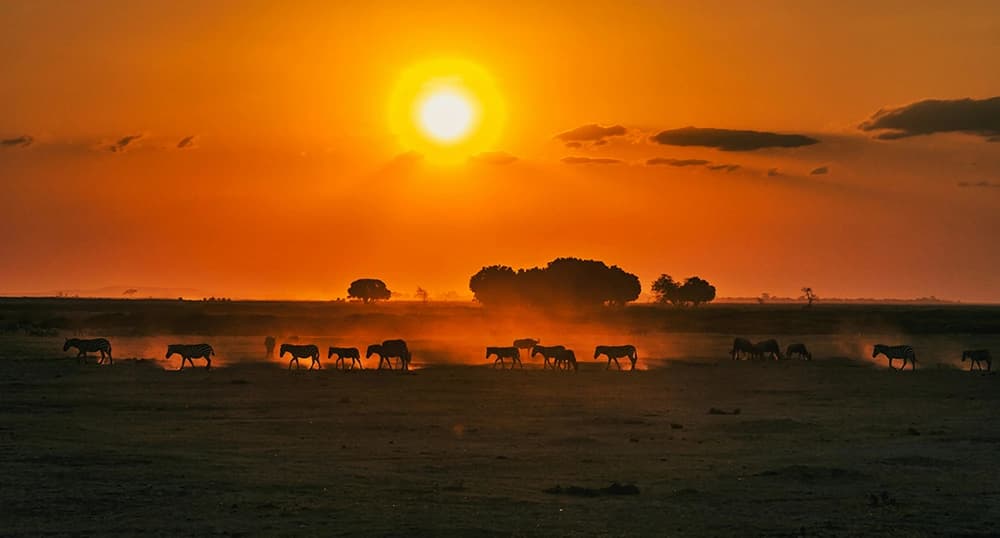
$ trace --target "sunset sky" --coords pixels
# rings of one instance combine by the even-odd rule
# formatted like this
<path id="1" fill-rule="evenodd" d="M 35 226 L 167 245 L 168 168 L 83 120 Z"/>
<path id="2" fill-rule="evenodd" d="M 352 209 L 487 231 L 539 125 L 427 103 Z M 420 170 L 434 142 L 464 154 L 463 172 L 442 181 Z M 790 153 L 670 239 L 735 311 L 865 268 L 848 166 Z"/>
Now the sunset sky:
<path id="1" fill-rule="evenodd" d="M 659 273 L 706 278 L 722 296 L 796 295 L 809 284 L 823 297 L 936 297 L 969 301 L 1000 302 L 1000 4 L 994 0 L 935 2 L 889 1 L 508 2 L 90 1 L 11 0 L 0 3 L 0 255 L 0 294 L 15 294 L 112 286 L 186 288 L 239 298 L 325 299 L 344 296 L 352 279 L 375 276 L 405 295 L 422 286 L 438 299 L 450 291 L 469 298 L 468 278 L 484 265 L 537 266 L 562 255 L 599 259 L 639 275 L 645 292 Z"/>

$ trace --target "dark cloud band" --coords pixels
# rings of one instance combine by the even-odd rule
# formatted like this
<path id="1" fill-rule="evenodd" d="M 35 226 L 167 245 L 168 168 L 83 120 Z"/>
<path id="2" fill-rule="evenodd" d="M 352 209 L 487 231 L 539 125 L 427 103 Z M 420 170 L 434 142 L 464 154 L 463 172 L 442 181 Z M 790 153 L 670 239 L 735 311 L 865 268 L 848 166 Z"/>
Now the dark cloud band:
<path id="1" fill-rule="evenodd" d="M 750 151 L 767 148 L 792 148 L 817 144 L 819 140 L 806 136 L 797 134 L 783 134 L 761 131 L 687 127 L 679 129 L 666 130 L 650 137 L 651 141 L 665 145 L 710 147 L 725 151 Z"/>
<path id="2" fill-rule="evenodd" d="M 881 109 L 858 127 L 865 132 L 877 131 L 876 138 L 884 140 L 892 140 L 922 135 L 953 132 L 969 134 L 983 137 L 992 142 L 1000 141 L 1000 96 L 986 99 L 926 100 L 895 108 Z"/>

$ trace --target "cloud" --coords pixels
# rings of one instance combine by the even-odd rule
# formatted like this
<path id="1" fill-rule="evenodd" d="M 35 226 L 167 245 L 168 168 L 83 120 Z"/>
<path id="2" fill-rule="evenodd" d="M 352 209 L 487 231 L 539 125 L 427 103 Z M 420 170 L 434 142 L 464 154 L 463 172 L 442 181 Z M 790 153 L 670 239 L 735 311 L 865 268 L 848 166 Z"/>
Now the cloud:
<path id="1" fill-rule="evenodd" d="M 953 132 L 969 134 L 983 137 L 992 142 L 1000 141 L 1000 97 L 978 100 L 969 98 L 950 100 L 925 100 L 895 108 L 879 110 L 858 127 L 864 132 L 880 131 L 875 137 L 882 140 L 895 140 L 914 136 Z"/>
<path id="2" fill-rule="evenodd" d="M 658 157 L 656 158 L 647 159 L 646 164 L 650 166 L 659 165 L 665 165 L 678 167 L 695 166 L 703 166 L 708 165 L 710 161 L 699 159 L 685 159 L 663 158 Z"/>
<path id="3" fill-rule="evenodd" d="M 178 149 L 195 148 L 195 143 L 196 135 L 192 135 L 183 138 L 177 143 L 176 148 Z"/>
<path id="4" fill-rule="evenodd" d="M 561 159 L 562 162 L 566 164 L 576 165 L 581 164 L 619 164 L 624 162 L 618 159 L 606 158 L 596 158 L 572 156 L 568 156 Z"/>
<path id="5" fill-rule="evenodd" d="M 807 136 L 795 134 L 782 134 L 759 131 L 688 127 L 678 129 L 666 130 L 650 137 L 651 141 L 664 145 L 712 147 L 725 151 L 750 151 L 766 148 L 791 148 L 810 145 L 819 143 L 819 140 Z"/>
<path id="6" fill-rule="evenodd" d="M 493 152 L 484 152 L 474 156 L 470 159 L 476 162 L 495 165 L 505 165 L 510 164 L 518 160 L 518 157 L 502 151 L 495 151 Z"/>
<path id="7" fill-rule="evenodd" d="M 732 164 L 717 164 L 713 165 L 708 165 L 707 168 L 714 171 L 720 171 L 733 172 L 740 169 L 741 167 L 740 165 Z"/>
<path id="8" fill-rule="evenodd" d="M 996 183 L 987 181 L 972 182 L 962 181 L 957 183 L 958 187 L 966 188 L 970 187 L 987 188 L 1000 188 L 1000 183 Z"/>
<path id="9" fill-rule="evenodd" d="M 615 125 L 604 127 L 597 124 L 589 124 L 574 129 L 557 134 L 555 138 L 565 143 L 567 147 L 580 147 L 585 143 L 591 143 L 594 145 L 602 145 L 606 144 L 609 137 L 622 136 L 627 133 L 627 129 L 621 125 Z"/>
<path id="10" fill-rule="evenodd" d="M 4 139 L 0 140 L 0 146 L 5 147 L 19 147 L 24 148 L 29 146 L 33 144 L 34 140 L 32 136 L 25 135 L 19 137 L 8 139 Z"/>
<path id="11" fill-rule="evenodd" d="M 143 136 L 141 133 L 136 135 L 129 135 L 121 138 L 117 141 L 110 145 L 107 149 L 112 152 L 121 152 L 125 151 L 128 146 L 134 142 L 142 138 Z"/>
<path id="12" fill-rule="evenodd" d="M 767 172 L 767 176 L 772 177 L 778 176 L 782 174 L 779 172 L 778 168 L 770 168 Z"/>
<path id="13" fill-rule="evenodd" d="M 829 167 L 827 166 L 822 166 L 814 169 L 810 172 L 810 175 L 824 175 L 829 173 Z"/>

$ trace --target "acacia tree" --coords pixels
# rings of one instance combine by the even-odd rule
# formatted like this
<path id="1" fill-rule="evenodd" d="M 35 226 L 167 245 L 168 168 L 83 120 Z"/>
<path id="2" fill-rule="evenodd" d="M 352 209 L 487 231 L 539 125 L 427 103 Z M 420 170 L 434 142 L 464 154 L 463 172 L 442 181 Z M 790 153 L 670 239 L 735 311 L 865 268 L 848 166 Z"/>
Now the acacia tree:
<path id="1" fill-rule="evenodd" d="M 571 258 L 558 258 L 541 268 L 520 269 L 515 272 L 511 267 L 496 265 L 483 268 L 471 277 L 469 286 L 478 301 L 484 304 L 505 306 L 518 305 L 541 307 L 561 306 L 576 308 L 590 308 L 605 305 L 620 306 L 637 299 L 642 290 L 638 277 L 615 266 L 609 266 L 600 261 Z"/>
<path id="2" fill-rule="evenodd" d="M 670 275 L 662 274 L 653 284 L 652 289 L 659 303 L 668 303 L 678 306 L 690 305 L 695 306 L 714 300 L 716 296 L 716 288 L 707 281 L 696 276 L 690 277 L 682 283 L 676 282 Z"/>
<path id="3" fill-rule="evenodd" d="M 388 300 L 391 296 L 392 292 L 388 290 L 385 283 L 378 279 L 363 278 L 353 281 L 347 291 L 348 297 L 360 299 L 365 303 L 381 300 Z"/>

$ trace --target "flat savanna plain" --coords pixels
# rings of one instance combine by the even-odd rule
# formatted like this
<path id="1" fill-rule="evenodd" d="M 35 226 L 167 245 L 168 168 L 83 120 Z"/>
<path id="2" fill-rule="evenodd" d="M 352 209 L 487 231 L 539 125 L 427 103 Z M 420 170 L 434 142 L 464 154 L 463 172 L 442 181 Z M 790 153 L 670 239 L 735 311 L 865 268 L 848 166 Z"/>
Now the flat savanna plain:
<path id="1" fill-rule="evenodd" d="M 344 305 L 301 303 L 176 304 L 172 302 L 0 300 L 3 319 L 65 326 L 59 332 L 107 335 L 115 345 L 115 365 L 78 365 L 57 337 L 0 336 L 0 535 L 349 535 L 992 536 L 999 522 L 1000 377 L 958 370 L 963 347 L 992 347 L 1000 356 L 1000 309 L 989 307 L 897 307 L 821 305 L 808 312 L 797 307 L 715 306 L 690 312 L 639 307 L 597 314 L 543 318 L 450 305 Z M 384 338 L 403 337 L 410 341 L 417 369 L 409 374 L 368 369 L 355 372 L 286 370 L 287 363 L 261 358 L 265 333 L 322 344 L 364 345 Z M 541 371 L 539 361 L 525 360 L 525 370 L 494 371 L 483 358 L 482 347 L 525 335 L 574 345 L 582 362 L 579 373 Z M 733 362 L 724 355 L 735 335 L 807 342 L 817 357 L 815 361 Z M 166 342 L 212 342 L 218 353 L 218 368 L 175 370 L 179 360 L 163 360 Z M 598 343 L 627 343 L 640 347 L 640 372 L 606 372 L 587 349 Z M 912 343 L 921 359 L 916 372 L 893 372 L 869 358 L 874 341 Z M 637 485 L 639 494 L 584 496 L 547 493 L 555 485 L 603 488 L 614 482 Z"/>

